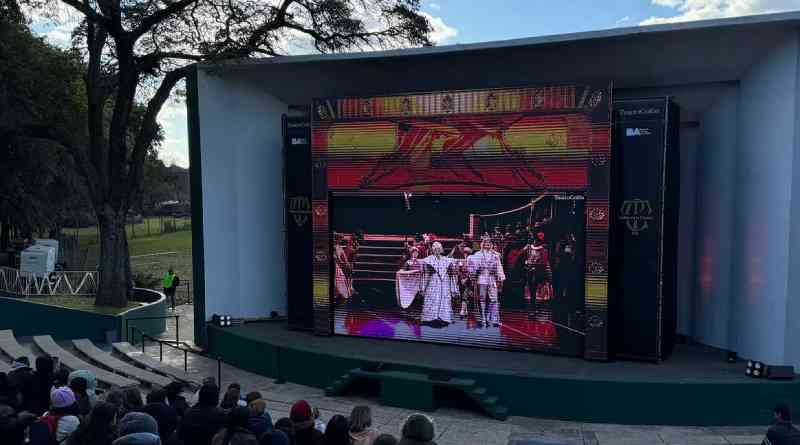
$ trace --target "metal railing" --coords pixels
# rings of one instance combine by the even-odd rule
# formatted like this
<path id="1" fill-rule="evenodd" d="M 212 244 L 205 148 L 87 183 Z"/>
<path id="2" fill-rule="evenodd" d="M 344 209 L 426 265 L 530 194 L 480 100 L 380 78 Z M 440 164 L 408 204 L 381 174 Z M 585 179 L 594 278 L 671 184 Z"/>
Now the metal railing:
<path id="1" fill-rule="evenodd" d="M 98 285 L 98 271 L 61 271 L 39 274 L 22 272 L 18 269 L 6 267 L 0 267 L 0 291 L 13 295 L 30 296 L 68 295 L 81 296 L 96 296 Z"/>
<path id="2" fill-rule="evenodd" d="M 139 328 L 135 326 L 131 326 L 131 336 L 129 339 L 132 345 L 135 345 L 135 333 L 138 332 L 141 342 L 142 353 L 146 354 L 146 341 L 149 340 L 158 343 L 159 347 L 159 361 L 163 361 L 163 348 L 165 345 L 169 347 L 183 352 L 184 356 L 184 372 L 188 373 L 188 354 L 190 353 L 198 355 L 205 358 L 217 361 L 217 381 L 220 385 L 222 381 L 221 376 L 221 368 L 222 360 L 218 357 L 213 357 L 203 352 L 196 350 L 187 343 L 175 341 L 174 343 L 170 340 L 166 340 L 154 337 L 145 333 Z"/>
<path id="3" fill-rule="evenodd" d="M 179 320 L 180 315 L 174 315 L 153 316 L 145 317 L 133 317 L 125 319 L 125 333 L 126 339 L 130 341 L 131 337 L 128 335 L 133 332 L 129 328 L 129 322 L 132 321 L 149 320 L 153 320 L 175 318 L 175 332 L 176 338 L 174 342 L 176 344 L 180 343 L 179 336 L 180 323 Z M 135 326 L 130 326 L 131 328 L 135 328 Z M 139 328 L 140 332 L 142 330 Z"/>

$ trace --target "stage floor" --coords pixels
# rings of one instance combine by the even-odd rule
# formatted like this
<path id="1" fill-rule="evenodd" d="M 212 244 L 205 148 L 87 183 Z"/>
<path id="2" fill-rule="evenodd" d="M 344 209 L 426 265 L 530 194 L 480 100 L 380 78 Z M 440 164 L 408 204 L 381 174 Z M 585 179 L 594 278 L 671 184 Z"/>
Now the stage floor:
<path id="1" fill-rule="evenodd" d="M 335 355 L 353 359 L 461 371 L 465 370 L 509 374 L 521 376 L 550 378 L 635 382 L 688 383 L 723 383 L 754 384 L 775 383 L 769 380 L 751 378 L 744 375 L 744 363 L 727 363 L 723 351 L 701 345 L 676 345 L 673 355 L 661 363 L 634 362 L 628 361 L 594 362 L 577 357 L 562 356 L 531 352 L 519 352 L 404 341 L 342 336 L 327 337 L 314 335 L 310 332 L 289 330 L 285 322 L 260 322 L 225 328 L 235 334 L 278 346 Z"/>

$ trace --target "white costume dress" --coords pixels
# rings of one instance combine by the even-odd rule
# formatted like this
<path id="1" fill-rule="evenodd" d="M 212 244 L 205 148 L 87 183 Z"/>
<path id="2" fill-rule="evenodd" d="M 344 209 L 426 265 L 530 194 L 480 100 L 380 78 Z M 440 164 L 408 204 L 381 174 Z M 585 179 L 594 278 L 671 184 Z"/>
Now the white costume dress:
<path id="1" fill-rule="evenodd" d="M 505 280 L 505 276 L 500 256 L 494 251 L 481 251 L 468 257 L 467 264 L 469 272 L 475 277 L 476 289 L 475 294 L 478 298 L 480 314 L 478 316 L 478 321 L 488 323 L 499 323 L 498 292 L 498 283 Z"/>
<path id="2" fill-rule="evenodd" d="M 430 255 L 423 260 L 423 281 L 422 285 L 424 300 L 421 317 L 423 322 L 438 320 L 449 323 L 452 323 L 452 296 L 458 293 L 457 281 L 455 276 L 451 274 L 451 266 L 455 264 L 453 259 L 443 256 Z"/>

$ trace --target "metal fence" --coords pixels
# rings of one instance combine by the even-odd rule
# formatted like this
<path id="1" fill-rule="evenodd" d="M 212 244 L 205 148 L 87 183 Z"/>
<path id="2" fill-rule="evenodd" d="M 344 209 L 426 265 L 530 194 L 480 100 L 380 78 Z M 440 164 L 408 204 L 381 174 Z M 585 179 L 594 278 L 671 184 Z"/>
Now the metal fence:
<path id="1" fill-rule="evenodd" d="M 17 269 L 5 267 L 0 267 L 0 291 L 10 294 L 30 296 L 70 295 L 79 296 L 95 296 L 98 288 L 98 271 L 61 271 L 41 274 L 23 273 Z"/>

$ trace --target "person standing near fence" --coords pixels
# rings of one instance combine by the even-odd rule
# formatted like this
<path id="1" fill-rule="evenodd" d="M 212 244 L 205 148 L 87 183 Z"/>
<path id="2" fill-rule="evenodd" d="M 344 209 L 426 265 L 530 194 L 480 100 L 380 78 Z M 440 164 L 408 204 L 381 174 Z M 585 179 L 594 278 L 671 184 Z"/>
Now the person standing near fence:
<path id="1" fill-rule="evenodd" d="M 171 306 L 174 311 L 175 308 L 175 290 L 176 292 L 175 282 L 177 277 L 174 272 L 173 268 L 170 267 L 168 271 L 165 274 L 162 280 L 162 283 L 165 295 L 170 298 Z"/>

